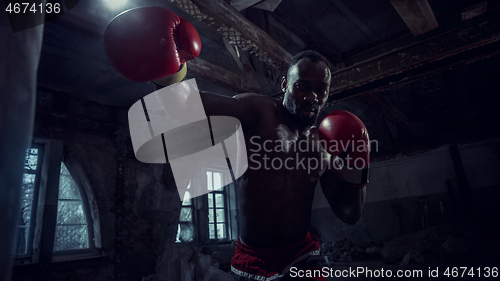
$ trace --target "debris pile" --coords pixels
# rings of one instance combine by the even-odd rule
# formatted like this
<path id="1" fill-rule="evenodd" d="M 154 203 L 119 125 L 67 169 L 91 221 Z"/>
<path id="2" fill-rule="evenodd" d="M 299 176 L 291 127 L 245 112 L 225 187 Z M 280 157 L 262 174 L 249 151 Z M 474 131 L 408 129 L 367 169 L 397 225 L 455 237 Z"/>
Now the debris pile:
<path id="1" fill-rule="evenodd" d="M 185 243 L 176 243 L 169 240 L 164 251 L 157 264 L 156 269 L 156 274 L 143 278 L 143 281 L 221 281 L 230 280 L 230 274 L 219 269 L 219 260 L 220 252 L 213 251 L 206 247 L 199 248 Z"/>
<path id="2" fill-rule="evenodd" d="M 448 225 L 444 225 L 430 228 L 427 228 L 417 232 L 392 239 L 388 241 L 373 241 L 356 244 L 345 236 L 332 243 L 323 243 L 321 246 L 321 254 L 329 264 L 333 263 L 338 264 L 374 259 L 383 259 L 386 264 L 394 264 L 405 265 L 409 263 L 423 264 L 425 260 L 451 260 L 472 261 L 477 255 L 477 247 L 475 237 L 465 233 L 463 225 L 452 226 Z"/>

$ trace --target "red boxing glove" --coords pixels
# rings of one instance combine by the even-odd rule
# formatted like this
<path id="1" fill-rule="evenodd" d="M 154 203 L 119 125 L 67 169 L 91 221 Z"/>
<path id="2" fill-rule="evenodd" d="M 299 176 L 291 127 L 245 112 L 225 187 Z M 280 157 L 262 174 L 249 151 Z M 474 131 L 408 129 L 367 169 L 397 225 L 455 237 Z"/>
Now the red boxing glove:
<path id="1" fill-rule="evenodd" d="M 340 156 L 340 159 L 336 159 L 335 165 L 342 168 L 342 177 L 352 186 L 358 188 L 364 187 L 368 181 L 369 156 L 370 148 L 369 137 L 367 129 L 361 120 L 353 114 L 349 112 L 341 110 L 334 110 L 323 119 L 319 126 L 319 136 L 322 144 L 327 151 L 333 156 Z"/>
<path id="2" fill-rule="evenodd" d="M 184 63 L 197 57 L 201 50 L 201 40 L 195 28 L 186 20 L 181 18 L 171 11 L 162 7 L 141 7 L 126 11 L 113 18 L 107 26 L 104 33 L 104 42 L 106 54 L 114 69 L 122 76 L 132 81 L 139 82 L 148 82 L 163 79 L 176 73 Z"/>

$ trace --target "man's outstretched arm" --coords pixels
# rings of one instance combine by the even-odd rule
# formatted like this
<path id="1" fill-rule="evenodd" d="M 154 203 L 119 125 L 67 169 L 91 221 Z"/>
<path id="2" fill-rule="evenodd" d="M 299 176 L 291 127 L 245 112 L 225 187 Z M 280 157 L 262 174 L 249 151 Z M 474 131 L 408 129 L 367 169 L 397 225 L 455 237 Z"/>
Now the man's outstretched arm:
<path id="1" fill-rule="evenodd" d="M 251 93 L 240 94 L 233 97 L 225 96 L 209 92 L 201 91 L 200 92 L 201 99 L 207 116 L 229 116 L 237 118 L 241 122 L 244 127 L 257 123 L 260 115 L 256 113 L 259 109 L 258 102 L 266 97 L 257 94 Z"/>
<path id="2" fill-rule="evenodd" d="M 244 127 L 252 126 L 258 123 L 261 115 L 259 113 L 266 104 L 272 104 L 272 98 L 266 96 L 253 93 L 249 93 L 239 94 L 232 97 L 227 96 L 205 91 L 199 91 L 201 100 L 207 116 L 229 116 L 237 118 Z M 153 81 L 154 85 L 157 90 L 169 85 L 170 84 L 162 85 L 162 81 Z"/>

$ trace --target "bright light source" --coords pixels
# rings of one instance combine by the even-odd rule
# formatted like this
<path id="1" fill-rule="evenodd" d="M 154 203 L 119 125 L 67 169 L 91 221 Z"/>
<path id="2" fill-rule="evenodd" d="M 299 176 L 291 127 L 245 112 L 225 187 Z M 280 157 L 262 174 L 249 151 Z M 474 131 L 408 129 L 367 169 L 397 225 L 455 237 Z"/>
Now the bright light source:
<path id="1" fill-rule="evenodd" d="M 105 3 L 109 9 L 114 10 L 118 9 L 125 5 L 127 2 L 127 0 L 104 0 Z"/>

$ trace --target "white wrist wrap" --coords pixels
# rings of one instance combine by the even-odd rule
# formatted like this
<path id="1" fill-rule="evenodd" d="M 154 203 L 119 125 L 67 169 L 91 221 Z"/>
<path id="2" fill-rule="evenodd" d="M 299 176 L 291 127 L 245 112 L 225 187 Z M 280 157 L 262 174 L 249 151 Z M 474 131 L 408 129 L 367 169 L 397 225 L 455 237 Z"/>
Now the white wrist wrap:
<path id="1" fill-rule="evenodd" d="M 348 183 L 352 185 L 363 185 L 369 182 L 369 165 L 366 167 L 362 169 L 358 169 L 344 165 L 341 170 L 342 178 Z"/>

